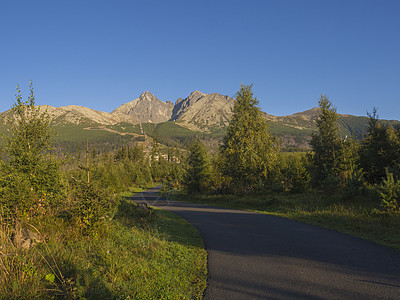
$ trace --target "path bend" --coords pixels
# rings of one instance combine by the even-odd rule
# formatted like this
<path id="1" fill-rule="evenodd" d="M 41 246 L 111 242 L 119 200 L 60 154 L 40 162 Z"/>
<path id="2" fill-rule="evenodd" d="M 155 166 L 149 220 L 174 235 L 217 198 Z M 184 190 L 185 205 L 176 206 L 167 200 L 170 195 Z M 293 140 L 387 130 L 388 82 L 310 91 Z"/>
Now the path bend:
<path id="1" fill-rule="evenodd" d="M 209 276 L 208 285 L 203 299 L 400 299 L 400 252 L 351 236 L 315 226 L 275 216 L 177 201 L 170 201 L 158 196 L 159 186 L 143 192 L 136 194 L 132 199 L 136 202 L 144 202 L 151 206 L 170 211 L 188 220 L 200 233 L 204 240 L 205 247 L 208 253 L 208 268 Z"/>

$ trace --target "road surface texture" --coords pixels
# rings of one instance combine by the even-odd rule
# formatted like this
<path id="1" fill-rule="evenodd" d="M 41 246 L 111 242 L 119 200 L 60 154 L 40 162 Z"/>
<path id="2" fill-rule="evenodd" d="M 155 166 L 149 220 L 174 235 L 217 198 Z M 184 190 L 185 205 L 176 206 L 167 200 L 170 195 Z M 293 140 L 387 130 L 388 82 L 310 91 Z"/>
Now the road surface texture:
<path id="1" fill-rule="evenodd" d="M 367 241 L 337 232 L 279 217 L 242 211 L 168 200 L 158 196 L 159 187 L 134 195 L 133 200 L 173 212 L 189 221 L 202 235 L 208 255 L 208 266 L 209 276 L 208 285 L 203 299 L 400 299 L 400 253 Z"/>

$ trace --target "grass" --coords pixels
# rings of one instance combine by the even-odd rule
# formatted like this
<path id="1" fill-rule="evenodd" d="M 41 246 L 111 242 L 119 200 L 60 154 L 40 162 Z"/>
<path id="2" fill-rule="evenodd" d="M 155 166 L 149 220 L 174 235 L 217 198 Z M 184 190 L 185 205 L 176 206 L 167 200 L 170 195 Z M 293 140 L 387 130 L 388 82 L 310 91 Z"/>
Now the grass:
<path id="1" fill-rule="evenodd" d="M 120 193 L 118 195 L 124 198 L 129 198 L 133 196 L 134 194 L 142 192 L 159 184 L 160 183 L 150 183 L 140 186 L 133 186 L 131 187 L 127 190 Z"/>
<path id="2" fill-rule="evenodd" d="M 338 196 L 328 196 L 323 193 L 314 193 L 294 194 L 288 194 L 250 195 L 241 196 L 235 195 L 191 195 L 190 197 L 181 193 L 176 193 L 171 196 L 177 200 L 181 200 L 224 207 L 251 211 L 268 214 L 272 214 L 331 229 L 375 242 L 400 251 L 400 214 L 389 214 L 381 212 L 379 202 L 373 195 L 361 196 L 357 196 L 350 200 L 345 200 Z"/>
<path id="3" fill-rule="evenodd" d="M 0 231 L 0 299 L 16 298 L 31 299 L 181 299 L 200 299 L 205 288 L 207 275 L 206 260 L 207 255 L 199 233 L 184 220 L 169 212 L 154 210 L 150 213 L 138 209 L 134 203 L 123 199 L 113 220 L 106 220 L 86 235 L 82 235 L 76 227 L 67 220 L 54 216 L 36 220 L 33 225 L 40 233 L 41 242 L 28 250 L 14 246 L 10 238 L 12 229 L 2 221 Z M 29 224 L 23 225 L 31 228 Z"/>

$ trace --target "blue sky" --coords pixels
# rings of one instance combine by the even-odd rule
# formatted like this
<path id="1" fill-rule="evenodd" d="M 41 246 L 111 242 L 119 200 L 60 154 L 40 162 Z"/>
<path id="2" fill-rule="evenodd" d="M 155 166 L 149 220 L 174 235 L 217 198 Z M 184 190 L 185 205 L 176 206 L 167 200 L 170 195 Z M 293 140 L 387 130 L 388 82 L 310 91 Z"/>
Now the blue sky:
<path id="1" fill-rule="evenodd" d="M 48 104 L 53 106 L 80 105 L 103 111 L 110 112 L 118 106 L 136 98 L 146 89 L 164 101 L 187 97 L 194 89 L 207 93 L 217 92 L 225 95 L 234 96 L 241 83 L 254 84 L 253 91 L 263 111 L 276 115 L 286 115 L 316 107 L 320 94 L 326 94 L 341 113 L 364 115 L 376 105 L 380 118 L 400 120 L 400 1 L 287 0 L 271 1 L 266 0 L 136 1 L 41 1 L 15 1 L 0 1 L 0 112 L 9 109 L 14 102 L 15 87 L 18 82 L 26 95 L 29 79 L 34 83 L 37 104 Z"/>

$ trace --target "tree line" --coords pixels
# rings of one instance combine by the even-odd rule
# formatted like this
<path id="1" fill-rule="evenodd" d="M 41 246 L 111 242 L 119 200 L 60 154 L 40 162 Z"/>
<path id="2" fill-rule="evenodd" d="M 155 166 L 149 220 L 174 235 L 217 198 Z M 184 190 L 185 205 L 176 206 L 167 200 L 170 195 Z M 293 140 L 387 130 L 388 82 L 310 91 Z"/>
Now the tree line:
<path id="1" fill-rule="evenodd" d="M 327 96 L 322 95 L 318 101 L 320 113 L 316 121 L 318 131 L 311 136 L 311 151 L 304 153 L 286 153 L 281 150 L 280 141 L 268 132 L 268 122 L 262 117 L 257 100 L 254 96 L 249 85 L 242 85 L 236 96 L 232 119 L 217 154 L 210 156 L 199 139 L 194 140 L 189 148 L 188 160 L 182 185 L 187 193 L 228 193 L 237 194 L 282 192 L 299 193 L 313 190 L 328 193 L 341 193 L 345 199 L 350 199 L 354 196 L 364 194 L 368 190 L 372 190 L 379 194 L 385 210 L 391 212 L 400 211 L 398 200 L 400 193 L 399 169 L 400 163 L 400 129 L 379 121 L 376 108 L 369 115 L 367 132 L 360 141 L 351 136 L 343 136 L 339 128 L 338 115 L 334 106 Z"/>

